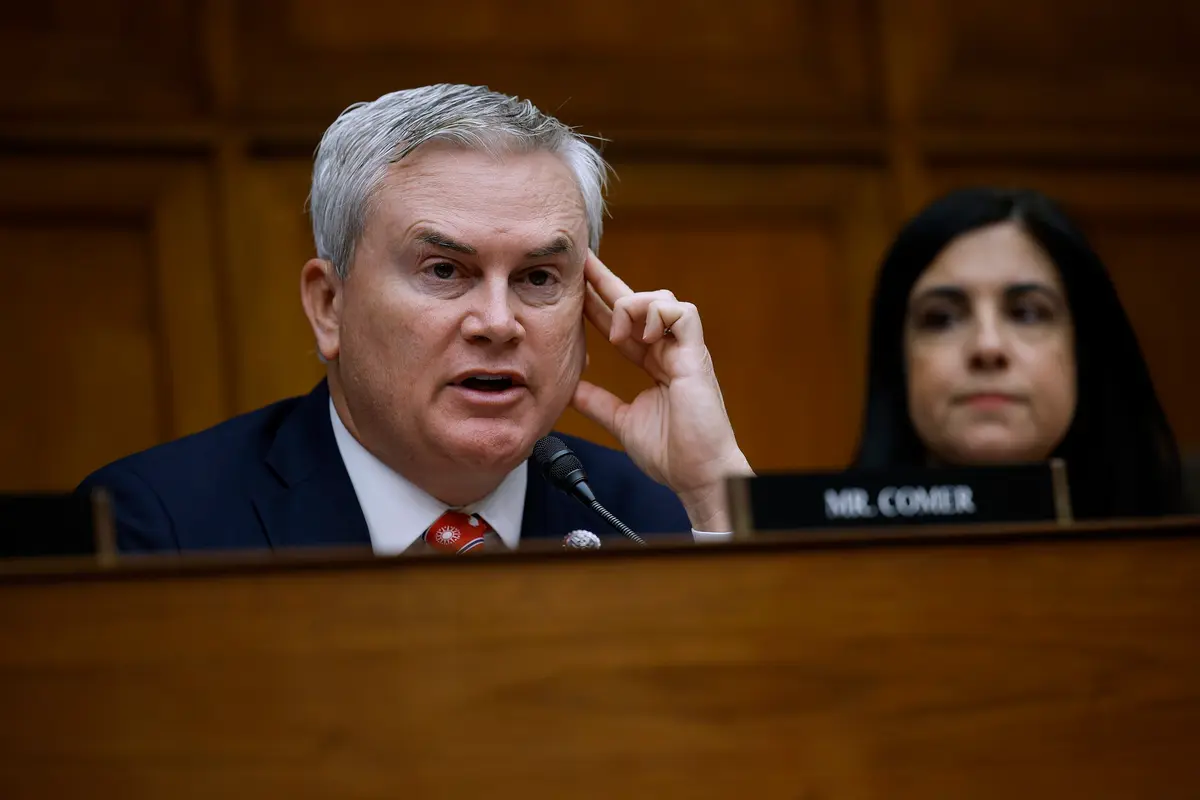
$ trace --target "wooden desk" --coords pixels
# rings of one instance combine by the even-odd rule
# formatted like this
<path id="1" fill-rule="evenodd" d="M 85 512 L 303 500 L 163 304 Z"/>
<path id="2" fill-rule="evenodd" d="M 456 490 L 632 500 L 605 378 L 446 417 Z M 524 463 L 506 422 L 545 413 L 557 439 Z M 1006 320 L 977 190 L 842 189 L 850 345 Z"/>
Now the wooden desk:
<path id="1" fill-rule="evenodd" d="M 459 797 L 648 798 L 1200 798 L 1200 524 L 1181 522 L 1157 527 L 1085 529 L 1066 535 L 950 532 L 830 543 L 777 540 L 719 546 L 372 561 L 355 557 L 201 566 L 143 564 L 104 571 L 11 573 L 0 578 L 0 708 L 0 797 L 173 798 Z"/>

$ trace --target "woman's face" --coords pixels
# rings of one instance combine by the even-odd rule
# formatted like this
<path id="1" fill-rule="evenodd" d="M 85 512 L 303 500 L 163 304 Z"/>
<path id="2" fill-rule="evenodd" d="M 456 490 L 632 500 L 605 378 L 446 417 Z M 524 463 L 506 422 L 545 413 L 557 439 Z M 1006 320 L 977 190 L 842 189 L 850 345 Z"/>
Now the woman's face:
<path id="1" fill-rule="evenodd" d="M 979 229 L 953 239 L 918 279 L 909 296 L 905 332 L 909 408 L 913 425 L 932 457 L 943 462 L 965 465 L 1045 460 L 1067 434 L 1076 408 L 1076 367 L 1074 355 L 1074 326 L 1058 270 L 1036 241 L 1014 223 L 1005 222 Z"/>

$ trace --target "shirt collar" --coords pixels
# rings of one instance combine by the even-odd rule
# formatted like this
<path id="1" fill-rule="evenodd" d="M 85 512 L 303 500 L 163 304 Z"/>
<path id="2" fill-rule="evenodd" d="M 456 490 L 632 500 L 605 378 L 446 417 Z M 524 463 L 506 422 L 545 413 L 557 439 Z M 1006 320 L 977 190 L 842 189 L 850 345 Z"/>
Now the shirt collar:
<path id="1" fill-rule="evenodd" d="M 369 452 L 349 431 L 339 417 L 331 397 L 329 411 L 336 442 L 365 518 L 374 552 L 383 556 L 404 552 L 447 509 L 445 505 L 409 481 Z M 481 515 L 509 549 L 516 549 L 519 542 L 528 476 L 528 462 L 524 461 L 506 477 L 493 492 L 475 503 L 454 510 Z"/>

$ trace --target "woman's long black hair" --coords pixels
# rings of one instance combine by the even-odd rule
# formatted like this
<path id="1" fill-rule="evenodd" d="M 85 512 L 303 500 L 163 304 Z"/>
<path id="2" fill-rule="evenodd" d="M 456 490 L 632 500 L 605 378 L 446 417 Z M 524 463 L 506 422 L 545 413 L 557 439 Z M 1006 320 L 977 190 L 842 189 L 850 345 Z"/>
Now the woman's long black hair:
<path id="1" fill-rule="evenodd" d="M 903 227 L 883 262 L 876 282 L 871 320 L 865 417 L 856 467 L 867 468 L 925 464 L 928 455 L 909 417 L 903 332 L 911 289 L 925 269 L 955 237 L 1006 220 L 1017 224 L 1041 245 L 1059 270 L 1074 321 L 1077 374 L 1077 406 L 1071 426 L 1054 455 L 1066 460 L 1075 516 L 1083 518 L 1155 515 L 1177 512 L 1181 498 L 1180 457 L 1169 423 L 1158 399 L 1137 339 L 1105 266 L 1075 224 L 1050 199 L 1035 191 L 976 187 L 954 191 L 929 205 Z"/>

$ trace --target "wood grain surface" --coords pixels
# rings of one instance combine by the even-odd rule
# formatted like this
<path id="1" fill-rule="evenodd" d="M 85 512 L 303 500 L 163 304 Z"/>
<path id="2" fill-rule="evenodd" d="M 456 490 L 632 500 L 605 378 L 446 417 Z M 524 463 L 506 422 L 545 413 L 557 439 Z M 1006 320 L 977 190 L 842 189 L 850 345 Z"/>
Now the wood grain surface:
<path id="1" fill-rule="evenodd" d="M 463 559 L 353 560 L 179 570 L 167 568 L 96 574 L 0 577 L 0 699 L 7 722 L 0 734 L 0 796 L 8 798 L 393 797 L 1178 798 L 1200 796 L 1200 593 L 1200 530 L 1106 536 L 1004 537 L 823 545 L 740 545 Z"/>

